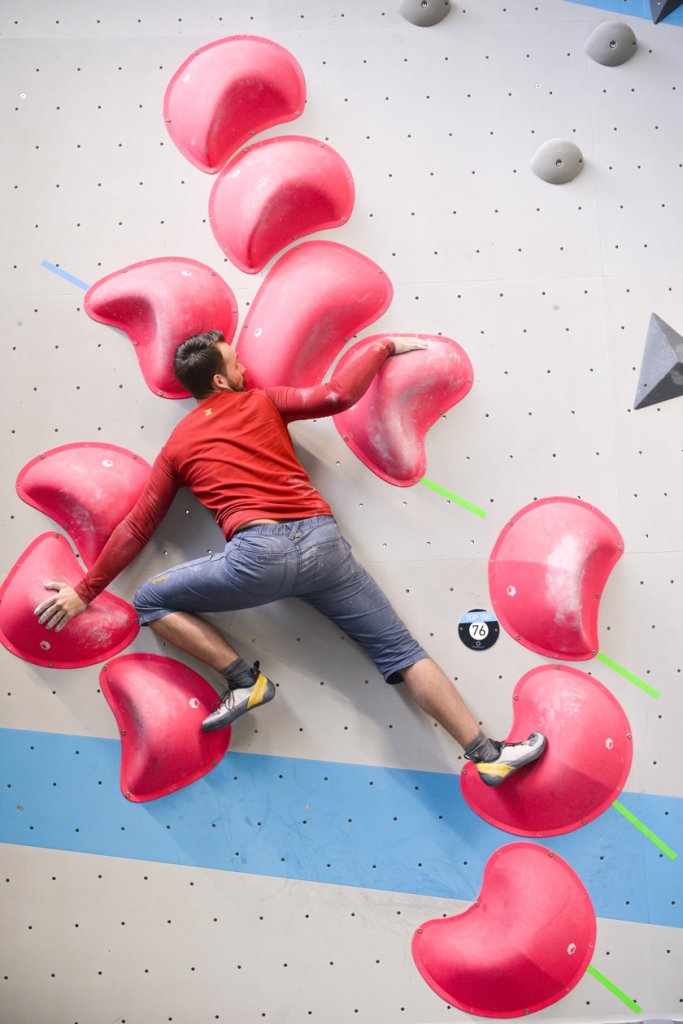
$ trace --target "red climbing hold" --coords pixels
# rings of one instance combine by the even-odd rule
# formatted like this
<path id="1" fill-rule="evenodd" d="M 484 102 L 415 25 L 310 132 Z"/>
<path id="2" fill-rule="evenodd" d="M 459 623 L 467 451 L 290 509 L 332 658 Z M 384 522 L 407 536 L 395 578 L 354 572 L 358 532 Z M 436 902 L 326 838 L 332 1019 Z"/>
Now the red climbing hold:
<path id="1" fill-rule="evenodd" d="M 237 325 L 237 306 L 234 294 L 228 285 L 208 266 L 191 259 L 170 257 L 146 260 L 115 272 L 99 280 L 87 291 L 83 306 L 91 318 L 124 331 L 134 344 L 142 373 L 149 388 L 163 398 L 178 399 L 189 396 L 174 377 L 173 358 L 177 346 L 191 336 L 214 329 L 220 330 L 230 344 Z"/>
<path id="2" fill-rule="evenodd" d="M 115 527 L 128 513 L 137 499 L 149 476 L 150 466 L 144 459 L 121 447 L 96 442 L 68 444 L 45 452 L 25 465 L 18 475 L 16 486 L 19 496 L 30 505 L 42 511 L 68 532 L 79 553 L 87 565 L 92 565 Z"/>
<path id="3" fill-rule="evenodd" d="M 520 1017 L 542 1009 L 562 999 L 581 980 L 593 955 L 596 933 L 596 917 L 588 893 L 575 871 L 558 855 L 538 845 L 524 842 L 506 845 L 495 852 L 485 866 L 481 891 L 475 903 L 461 915 L 427 921 L 415 933 L 412 944 L 413 959 L 426 982 L 441 998 L 466 1013 L 493 1018 Z"/>
<path id="4" fill-rule="evenodd" d="M 269 271 L 252 304 L 237 341 L 238 356 L 247 369 L 248 386 L 260 388 L 281 385 L 300 387 L 319 384 L 348 339 L 382 315 L 389 305 L 393 294 L 391 283 L 379 266 L 362 254 L 341 244 L 327 241 L 303 242 L 284 254 Z"/>
<path id="5" fill-rule="evenodd" d="M 348 166 L 332 148 L 322 142 L 307 137 L 283 136 L 258 143 L 241 151 L 222 171 L 212 190 L 209 209 L 211 226 L 220 247 L 233 264 L 246 273 L 257 273 L 274 256 L 294 240 L 317 231 L 336 227 L 349 219 L 354 203 L 354 185 Z"/>
<path id="6" fill-rule="evenodd" d="M 45 589 L 44 583 L 50 581 L 65 582 L 73 586 L 83 577 L 83 570 L 66 539 L 61 534 L 45 533 L 34 540 L 16 562 L 0 590 L 0 642 L 15 655 L 31 663 L 57 669 L 76 668 L 99 663 L 116 654 L 132 642 L 139 628 L 133 607 L 116 596 L 105 592 L 93 600 L 86 610 L 72 620 L 59 632 L 46 629 L 34 614 L 34 609 L 54 592 Z"/>
<path id="7" fill-rule="evenodd" d="M 167 88 L 164 99 L 164 116 L 169 133 L 176 146 L 191 163 L 206 173 L 216 173 L 246 140 L 274 125 L 292 120 L 303 112 L 306 96 L 305 80 L 299 65 L 291 53 L 277 43 L 259 36 L 237 35 L 216 40 L 194 51 L 177 70 Z"/>
<path id="8" fill-rule="evenodd" d="M 560 659 L 585 660 L 595 656 L 599 649 L 597 628 L 599 601 L 610 573 L 623 552 L 623 540 L 613 523 L 601 512 L 586 502 L 567 497 L 554 497 L 536 501 L 518 512 L 502 531 L 494 547 L 489 564 L 489 583 L 493 606 L 499 620 L 508 633 L 526 647 L 544 656 Z"/>
<path id="9" fill-rule="evenodd" d="M 377 335 L 363 341 L 389 340 L 393 337 L 414 337 L 426 343 L 427 349 L 413 351 L 385 363 L 362 398 L 352 407 L 334 417 L 335 426 L 351 450 L 370 470 L 388 482 L 398 486 L 410 486 L 420 481 L 426 472 L 425 439 L 428 431 L 440 416 L 463 399 L 472 388 L 473 370 L 467 354 L 458 343 L 449 338 L 424 335 Z M 342 367 L 354 348 L 339 360 L 338 368 Z"/>
<path id="10" fill-rule="evenodd" d="M 207 733 L 201 732 L 201 722 L 217 705 L 217 693 L 206 680 L 179 662 L 163 656 L 150 654 L 130 654 L 111 660 L 100 672 L 101 687 L 119 726 L 122 748 L 120 783 L 123 796 L 134 802 L 149 801 L 172 793 L 202 777 L 220 762 L 230 743 L 231 731 L 230 727 Z"/>
<path id="11" fill-rule="evenodd" d="M 507 832 L 529 837 L 552 836 L 577 829 L 598 817 L 617 799 L 626 782 L 632 762 L 632 742 L 629 722 L 620 704 L 607 688 L 594 678 L 570 666 L 542 665 L 526 673 L 515 687 L 513 699 L 514 719 L 508 740 L 520 740 L 536 729 L 548 737 L 547 749 L 538 761 L 514 774 L 501 787 L 491 788 L 483 785 L 474 766 L 463 769 L 460 778 L 463 797 L 475 813 L 487 822 Z"/>

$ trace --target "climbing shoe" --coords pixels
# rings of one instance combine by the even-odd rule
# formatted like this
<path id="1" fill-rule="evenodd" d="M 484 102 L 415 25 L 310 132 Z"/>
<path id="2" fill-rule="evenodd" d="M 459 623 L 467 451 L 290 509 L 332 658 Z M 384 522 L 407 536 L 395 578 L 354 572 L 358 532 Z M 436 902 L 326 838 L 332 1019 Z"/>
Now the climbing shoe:
<path id="1" fill-rule="evenodd" d="M 259 671 L 259 663 L 256 661 L 252 670 L 254 677 L 254 683 L 251 687 L 229 688 L 222 693 L 218 707 L 202 722 L 201 730 L 207 732 L 226 727 L 247 712 L 272 700 L 276 693 L 276 688 L 273 682 Z"/>
<path id="2" fill-rule="evenodd" d="M 525 741 L 513 743 L 501 743 L 500 753 L 494 761 L 488 762 L 477 762 L 476 767 L 482 781 L 487 785 L 493 787 L 500 785 L 520 768 L 533 762 L 540 757 L 546 746 L 547 741 L 544 735 L 534 732 Z"/>

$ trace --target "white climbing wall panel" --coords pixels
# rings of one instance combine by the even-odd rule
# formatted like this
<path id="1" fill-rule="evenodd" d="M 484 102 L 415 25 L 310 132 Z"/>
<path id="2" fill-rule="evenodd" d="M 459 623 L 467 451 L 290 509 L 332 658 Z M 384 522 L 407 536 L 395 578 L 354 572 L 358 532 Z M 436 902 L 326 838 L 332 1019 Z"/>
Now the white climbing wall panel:
<path id="1" fill-rule="evenodd" d="M 145 386 L 129 338 L 90 320 L 82 310 L 83 287 L 124 265 L 160 256 L 188 256 L 216 269 L 236 292 L 241 322 L 266 272 L 249 278 L 226 262 L 207 223 L 211 179 L 186 162 L 165 132 L 161 101 L 170 76 L 192 50 L 222 36 L 246 33 L 273 39 L 291 51 L 304 71 L 309 95 L 303 117 L 262 136 L 297 133 L 328 141 L 348 164 L 355 179 L 356 207 L 347 225 L 323 235 L 371 256 L 392 279 L 395 299 L 381 320 L 365 332 L 442 333 L 464 346 L 476 370 L 473 392 L 431 429 L 427 478 L 486 512 L 484 519 L 424 486 L 395 489 L 371 474 L 349 451 L 330 422 L 298 424 L 292 430 L 303 463 L 333 508 L 357 555 L 374 573 L 418 638 L 444 666 L 492 735 L 507 735 L 514 684 L 542 660 L 504 634 L 489 652 L 470 652 L 458 640 L 459 617 L 472 608 L 489 608 L 487 558 L 507 518 L 536 498 L 563 494 L 592 502 L 619 527 L 626 548 L 604 591 L 600 616 L 601 651 L 661 694 L 658 699 L 598 661 L 582 665 L 613 691 L 633 726 L 634 763 L 622 798 L 665 844 L 682 854 L 679 725 L 683 708 L 679 627 L 683 596 L 681 399 L 631 411 L 651 312 L 683 334 L 683 141 L 683 26 L 557 0 L 479 0 L 455 4 L 444 22 L 422 30 L 400 17 L 398 0 L 205 0 L 200 4 L 120 0 L 5 0 L 0 13 L 3 245 L 0 255 L 3 375 L 2 576 L 33 539 L 54 525 L 15 495 L 16 474 L 37 453 L 74 441 L 105 441 L 129 448 L 150 461 L 190 403 L 159 400 Z M 340 883 L 242 867 L 218 796 L 212 822 L 221 866 L 203 867 L 182 842 L 162 855 L 121 853 L 113 837 L 151 824 L 170 831 L 185 814 L 181 795 L 173 798 L 176 818 L 168 825 L 164 802 L 120 808 L 85 853 L 54 836 L 79 830 L 79 788 L 64 791 L 63 764 L 41 760 L 33 804 L 21 800 L 21 779 L 1 778 L 8 816 L 36 815 L 32 836 L 1 846 L 4 903 L 0 984 L 0 1022 L 203 1024 L 211 1022 L 418 1024 L 470 1019 L 435 996 L 411 962 L 410 939 L 424 919 L 462 912 L 478 894 L 484 857 L 514 837 L 467 819 L 473 834 L 453 835 L 453 874 L 463 880 L 460 899 L 430 894 L 429 886 Z M 220 619 L 244 656 L 257 656 L 280 687 L 276 703 L 234 727 L 231 751 L 298 761 L 443 774 L 462 768 L 459 750 L 334 629 L 303 606 L 289 602 Z M 677 862 L 611 811 L 619 838 L 604 825 L 554 849 L 596 869 L 596 907 L 615 899 L 599 918 L 594 967 L 642 1008 L 636 1012 L 588 974 L 568 996 L 535 1016 L 554 1021 L 619 1021 L 683 1015 L 681 877 Z M 117 741 L 116 723 L 99 689 L 98 667 L 59 673 L 22 662 L 1 648 L 0 724 L 10 737 L 65 738 L 70 766 L 89 741 Z M 152 543 L 111 588 L 126 600 L 153 571 L 220 547 L 219 531 L 193 499 L 180 494 Z M 597 23 L 624 16 L 639 38 L 636 56 L 619 68 L 602 67 L 584 55 L 585 41 Z M 528 165 L 541 143 L 558 136 L 581 148 L 585 169 L 567 186 L 551 186 L 532 174 Z M 620 850 L 654 886 L 639 917 L 621 890 L 615 858 Z M 307 807 L 279 828 L 308 856 Z M 131 649 L 176 656 L 143 631 Z M 428 812 L 414 793 L 414 834 L 419 845 Z M 431 839 L 420 847 L 419 869 L 430 874 Z M 647 912 L 656 888 L 666 915 Z M 103 788 L 118 789 L 115 758 Z M 399 855 L 387 831 L 384 858 Z M 491 958 L 505 937 L 491 936 Z"/>

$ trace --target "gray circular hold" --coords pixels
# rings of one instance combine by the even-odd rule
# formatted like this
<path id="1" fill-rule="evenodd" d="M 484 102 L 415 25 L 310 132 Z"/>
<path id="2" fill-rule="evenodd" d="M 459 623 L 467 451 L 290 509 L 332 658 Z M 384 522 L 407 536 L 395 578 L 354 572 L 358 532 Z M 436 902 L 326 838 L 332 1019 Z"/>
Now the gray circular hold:
<path id="1" fill-rule="evenodd" d="M 577 145 L 571 141 L 560 139 L 552 139 L 542 144 L 531 161 L 531 170 L 544 181 L 554 184 L 563 184 L 572 180 L 579 174 L 583 167 L 583 155 Z"/>
<path id="2" fill-rule="evenodd" d="M 442 21 L 450 11 L 450 0 L 402 0 L 399 10 L 400 15 L 413 24 L 422 27 L 430 27 Z"/>
<path id="3" fill-rule="evenodd" d="M 585 47 L 586 54 L 600 64 L 611 67 L 618 66 L 629 60 L 634 54 L 637 48 L 637 40 L 634 32 L 628 24 L 616 21 L 609 21 L 598 25 L 587 40 Z"/>

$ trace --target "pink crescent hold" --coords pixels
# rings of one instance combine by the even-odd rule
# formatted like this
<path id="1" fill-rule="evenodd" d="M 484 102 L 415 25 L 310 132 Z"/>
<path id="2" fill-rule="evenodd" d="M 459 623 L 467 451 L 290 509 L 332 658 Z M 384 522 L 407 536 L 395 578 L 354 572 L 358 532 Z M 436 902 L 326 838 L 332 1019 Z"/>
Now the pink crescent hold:
<path id="1" fill-rule="evenodd" d="M 348 166 L 332 148 L 317 140 L 305 137 L 284 136 L 258 143 L 237 154 L 223 170 L 212 188 L 209 207 L 211 227 L 218 243 L 230 261 L 245 273 L 256 273 L 293 240 L 320 230 L 337 227 L 349 219 L 354 203 L 354 185 Z"/>
<path id="2" fill-rule="evenodd" d="M 217 694 L 206 680 L 179 662 L 163 656 L 150 654 L 130 654 L 111 660 L 100 672 L 101 688 L 116 719 L 121 734 L 122 752 L 120 783 L 122 794 L 133 802 L 149 801 L 172 793 L 204 776 L 219 763 L 230 744 L 231 728 L 205 733 L 201 732 L 201 722 L 216 706 Z"/>
<path id="3" fill-rule="evenodd" d="M 193 335 L 215 329 L 220 330 L 229 344 L 237 326 L 237 304 L 232 290 L 210 267 L 193 260 L 176 257 L 145 260 L 113 273 L 99 280 L 86 293 L 84 307 L 90 318 L 124 331 L 134 344 L 142 373 L 148 387 L 158 395 L 172 400 L 189 396 L 175 378 L 173 368 L 174 353 L 179 344 Z"/>
<path id="4" fill-rule="evenodd" d="M 320 383 L 325 373 L 350 337 L 381 316 L 389 306 L 393 292 L 391 283 L 380 267 L 361 253 L 337 243 L 326 241 L 303 242 L 284 254 L 269 271 L 254 300 L 237 340 L 237 354 L 247 369 L 248 386 L 260 388 L 282 385 L 307 386 Z"/>
<path id="5" fill-rule="evenodd" d="M 514 774 L 500 787 L 490 788 L 482 783 L 475 768 L 464 768 L 460 776 L 462 794 L 471 809 L 485 821 L 509 833 L 531 837 L 551 836 L 575 830 L 595 819 L 614 803 L 626 782 L 632 762 L 632 741 L 630 724 L 620 704 L 606 687 L 592 677 L 570 666 L 544 665 L 531 670 L 522 677 L 515 688 L 513 700 L 514 719 L 508 740 L 521 740 L 537 729 L 548 737 L 546 750 L 538 761 Z"/>
<path id="6" fill-rule="evenodd" d="M 169 134 L 180 152 L 196 167 L 209 174 L 216 173 L 247 139 L 274 125 L 293 120 L 303 112 L 306 96 L 306 86 L 301 68 L 290 52 L 271 40 L 256 36 L 238 35 L 217 40 L 196 50 L 181 64 L 168 85 L 164 99 L 164 117 Z"/>
<path id="7" fill-rule="evenodd" d="M 114 445 L 92 442 L 70 444 L 52 449 L 33 459 L 23 467 L 17 478 L 16 487 L 19 497 L 51 518 L 68 532 L 86 565 L 92 565 L 117 524 L 126 516 L 135 503 L 149 476 L 150 466 L 144 459 L 123 448 Z"/>
<path id="8" fill-rule="evenodd" d="M 491 1018 L 517 1017 L 538 1011 L 560 1000 L 581 980 L 593 955 L 596 933 L 596 917 L 589 895 L 577 874 L 560 856 L 536 844 L 521 842 L 503 846 L 490 857 L 485 866 L 481 891 L 474 905 L 458 916 L 429 920 L 413 936 L 412 953 L 417 967 L 427 984 L 443 999 L 464 1012 Z"/>
<path id="9" fill-rule="evenodd" d="M 473 368 L 467 354 L 458 343 L 449 338 L 424 335 L 375 335 L 361 343 L 398 337 L 413 337 L 426 343 L 426 349 L 413 351 L 387 360 L 362 398 L 353 407 L 333 417 L 335 426 L 351 450 L 371 471 L 386 481 L 397 486 L 410 486 L 422 479 L 426 471 L 425 439 L 428 431 L 440 416 L 463 399 L 471 389 L 473 381 Z M 342 368 L 352 349 L 339 360 L 338 368 Z"/>
<path id="10" fill-rule="evenodd" d="M 44 533 L 34 540 L 16 562 L 0 590 L 0 640 L 7 649 L 24 660 L 42 666 L 59 669 L 76 668 L 99 663 L 116 654 L 132 642 L 139 629 L 134 610 L 128 603 L 107 592 L 101 594 L 60 632 L 46 629 L 34 614 L 34 609 L 54 592 L 46 589 L 44 583 L 48 581 L 65 582 L 73 586 L 83 577 L 83 570 L 66 539 L 57 533 Z"/>
<path id="11" fill-rule="evenodd" d="M 623 551 L 623 539 L 614 525 L 603 513 L 585 502 L 567 497 L 552 497 L 533 502 L 517 513 L 502 531 L 493 549 L 489 563 L 489 583 L 493 606 L 499 620 L 508 633 L 526 647 L 544 656 L 560 659 L 585 660 L 595 656 L 599 649 L 597 626 L 600 597 L 610 573 Z"/>

